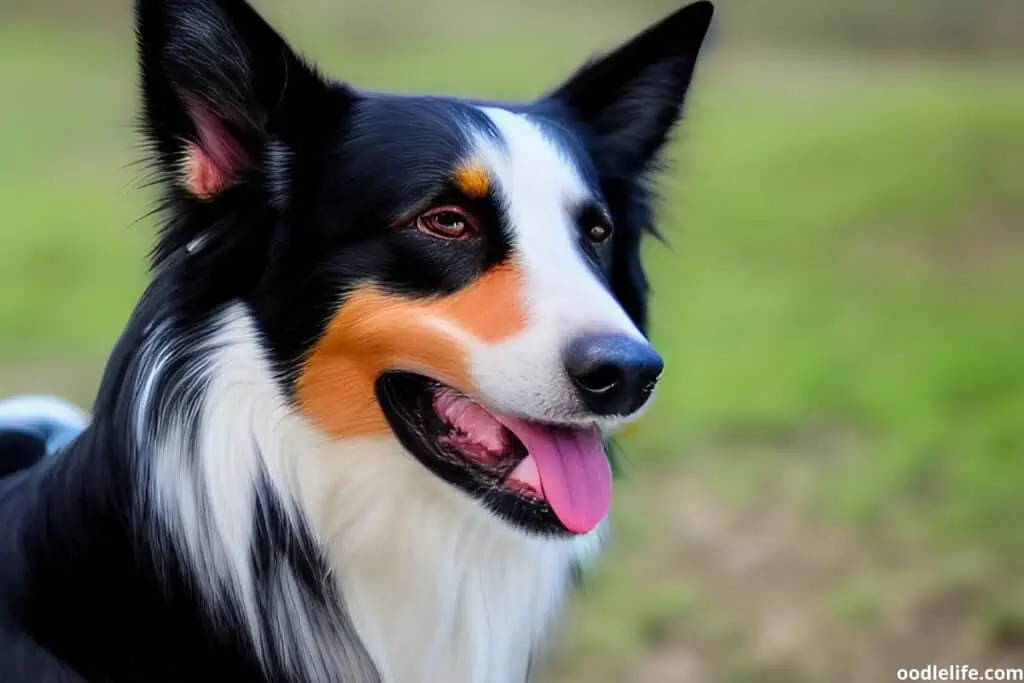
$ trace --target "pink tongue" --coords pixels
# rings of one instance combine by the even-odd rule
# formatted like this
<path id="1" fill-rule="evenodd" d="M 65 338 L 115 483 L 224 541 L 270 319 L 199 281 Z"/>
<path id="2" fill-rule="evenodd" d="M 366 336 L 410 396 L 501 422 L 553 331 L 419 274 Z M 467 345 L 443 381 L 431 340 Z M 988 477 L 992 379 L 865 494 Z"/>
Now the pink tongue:
<path id="1" fill-rule="evenodd" d="M 497 419 L 520 439 L 537 464 L 544 496 L 564 526 L 570 531 L 580 534 L 589 532 L 607 516 L 610 506 L 612 482 L 611 472 L 599 432 L 595 429 L 575 429 L 545 426 L 508 416 L 498 415 Z"/>

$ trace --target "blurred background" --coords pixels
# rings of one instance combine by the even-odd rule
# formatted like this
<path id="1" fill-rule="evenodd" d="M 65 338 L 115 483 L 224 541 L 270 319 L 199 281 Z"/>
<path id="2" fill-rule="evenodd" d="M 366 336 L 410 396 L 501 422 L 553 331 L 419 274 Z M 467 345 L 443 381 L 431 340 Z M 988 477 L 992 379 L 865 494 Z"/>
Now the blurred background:
<path id="1" fill-rule="evenodd" d="M 574 601 L 567 627 L 553 641 L 545 681 L 671 683 L 701 682 L 822 683 L 893 681 L 899 667 L 968 663 L 979 667 L 1024 665 L 1024 51 L 1024 2 L 1017 0 L 720 0 L 714 39 L 704 57 L 662 187 L 661 225 L 669 244 L 650 243 L 646 254 L 654 285 L 653 337 L 669 363 L 657 408 L 622 444 L 628 467 L 616 497 L 614 546 Z M 90 403 L 105 358 L 145 282 L 143 260 L 153 229 L 134 130 L 134 60 L 128 0 L 0 0 L 0 394 L 45 390 Z M 564 77 L 591 53 L 608 48 L 678 6 L 680 0 L 262 0 L 255 3 L 298 46 L 334 74 L 366 87 L 508 97 L 532 97 Z"/>

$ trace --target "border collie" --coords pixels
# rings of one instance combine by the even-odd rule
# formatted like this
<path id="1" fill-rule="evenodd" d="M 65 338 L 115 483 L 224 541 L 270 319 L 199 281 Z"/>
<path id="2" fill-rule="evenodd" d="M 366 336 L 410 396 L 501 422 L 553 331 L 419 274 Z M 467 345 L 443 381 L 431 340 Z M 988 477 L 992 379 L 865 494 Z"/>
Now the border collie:
<path id="1" fill-rule="evenodd" d="M 704 1 L 681 9 L 532 102 L 513 103 L 375 93 L 325 77 L 300 56 L 243 0 L 137 0 L 135 8 L 144 134 L 162 193 L 162 225 L 151 259 L 152 278 L 108 362 L 88 424 L 56 449 L 7 421 L 0 456 L 0 634 L 0 679 L 5 683 L 248 683 L 521 683 L 527 679 L 571 583 L 602 544 L 613 480 L 604 439 L 647 408 L 663 364 L 645 337 L 647 287 L 638 255 L 642 234 L 653 230 L 650 176 L 679 116 L 713 9 Z M 27 413 L 46 422 L 45 407 Z"/>

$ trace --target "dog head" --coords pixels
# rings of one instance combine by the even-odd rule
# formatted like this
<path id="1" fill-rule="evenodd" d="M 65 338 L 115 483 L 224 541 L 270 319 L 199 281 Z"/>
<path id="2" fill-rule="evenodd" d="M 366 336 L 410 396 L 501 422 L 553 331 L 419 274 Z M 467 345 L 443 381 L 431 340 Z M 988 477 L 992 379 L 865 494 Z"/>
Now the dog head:
<path id="1" fill-rule="evenodd" d="M 533 102 L 492 103 L 444 97 L 377 94 L 326 78 L 300 58 L 243 0 L 138 0 L 137 9 L 144 129 L 166 192 L 167 222 L 153 258 L 157 269 L 188 251 L 172 275 L 184 315 L 200 316 L 230 302 L 245 301 L 262 335 L 260 340 L 293 407 L 332 439 L 397 438 L 427 469 L 499 516 L 528 531 L 577 534 L 591 531 L 608 512 L 611 478 L 602 443 L 606 431 L 637 416 L 647 405 L 663 368 L 661 359 L 645 338 L 647 285 L 640 261 L 641 234 L 653 229 L 646 179 L 678 118 L 713 10 L 705 1 L 683 8 Z"/>

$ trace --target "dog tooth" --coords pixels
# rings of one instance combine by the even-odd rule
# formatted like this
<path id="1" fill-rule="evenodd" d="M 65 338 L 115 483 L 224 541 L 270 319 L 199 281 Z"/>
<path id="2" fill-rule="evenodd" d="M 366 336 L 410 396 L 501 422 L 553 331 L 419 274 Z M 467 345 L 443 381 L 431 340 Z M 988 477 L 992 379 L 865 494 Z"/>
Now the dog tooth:
<path id="1" fill-rule="evenodd" d="M 541 485 L 539 471 L 536 463 L 532 455 L 527 455 L 517 466 L 508 477 L 510 479 L 525 485 L 535 491 L 540 491 Z"/>

